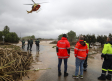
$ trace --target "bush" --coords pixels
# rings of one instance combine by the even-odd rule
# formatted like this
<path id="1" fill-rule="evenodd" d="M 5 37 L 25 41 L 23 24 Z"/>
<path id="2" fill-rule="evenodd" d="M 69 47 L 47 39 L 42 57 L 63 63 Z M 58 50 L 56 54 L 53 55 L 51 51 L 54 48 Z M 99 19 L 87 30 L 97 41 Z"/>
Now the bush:
<path id="1" fill-rule="evenodd" d="M 50 42 L 50 44 L 57 44 L 58 41 L 52 41 L 54 42 Z"/>
<path id="2" fill-rule="evenodd" d="M 55 46 L 51 47 L 53 48 L 57 47 Z"/>
<path id="3" fill-rule="evenodd" d="M 72 46 L 75 46 L 77 42 L 78 41 L 72 41 L 74 42 L 70 42 L 71 47 Z"/>

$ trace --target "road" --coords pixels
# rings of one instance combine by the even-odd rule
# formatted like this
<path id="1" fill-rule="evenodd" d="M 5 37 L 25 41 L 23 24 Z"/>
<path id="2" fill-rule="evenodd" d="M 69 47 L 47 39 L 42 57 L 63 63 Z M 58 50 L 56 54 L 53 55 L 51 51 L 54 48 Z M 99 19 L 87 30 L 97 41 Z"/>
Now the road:
<path id="1" fill-rule="evenodd" d="M 70 74 L 66 77 L 64 77 L 64 65 L 63 61 L 61 66 L 62 74 L 59 78 L 58 75 L 58 59 L 55 48 L 52 48 L 53 45 L 44 45 L 44 44 L 40 46 L 40 50 L 39 57 L 37 57 L 35 61 L 37 62 L 37 65 L 32 66 L 35 68 L 39 67 L 40 68 L 50 68 L 52 69 L 42 70 L 41 70 L 35 73 L 33 73 L 29 75 L 31 80 L 33 77 L 34 81 L 99 81 L 101 80 L 97 80 L 97 76 L 98 78 L 101 74 L 102 64 L 103 61 L 99 59 L 94 59 L 88 58 L 88 67 L 86 72 L 84 72 L 83 77 L 85 78 L 81 79 L 80 78 L 78 79 L 74 79 L 73 80 L 72 75 L 74 75 L 75 71 L 75 60 L 74 53 L 75 52 L 71 51 L 70 58 L 68 58 L 68 71 L 66 71 Z M 33 45 L 32 51 L 33 55 L 36 55 L 36 51 L 35 47 L 37 46 Z"/>

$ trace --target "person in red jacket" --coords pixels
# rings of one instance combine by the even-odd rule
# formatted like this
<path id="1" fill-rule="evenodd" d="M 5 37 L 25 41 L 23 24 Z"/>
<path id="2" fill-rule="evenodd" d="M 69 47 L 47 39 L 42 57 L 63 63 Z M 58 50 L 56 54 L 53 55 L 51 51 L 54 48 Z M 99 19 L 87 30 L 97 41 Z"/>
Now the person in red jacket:
<path id="1" fill-rule="evenodd" d="M 78 74 L 79 70 L 79 66 L 80 68 L 80 78 L 83 78 L 83 64 L 86 58 L 88 53 L 88 49 L 87 45 L 84 41 L 84 37 L 82 35 L 81 37 L 80 35 L 79 40 L 76 44 L 74 50 L 74 54 L 76 58 L 76 66 L 75 75 L 71 76 L 74 78 L 79 78 Z"/>
<path id="2" fill-rule="evenodd" d="M 58 58 L 58 76 L 61 76 L 61 68 L 62 58 L 64 61 L 64 77 L 68 76 L 67 69 L 67 60 L 70 56 L 70 44 L 68 40 L 67 39 L 67 35 L 65 34 L 63 34 L 63 38 L 62 36 L 61 40 L 58 41 L 57 44 L 56 50 Z"/>

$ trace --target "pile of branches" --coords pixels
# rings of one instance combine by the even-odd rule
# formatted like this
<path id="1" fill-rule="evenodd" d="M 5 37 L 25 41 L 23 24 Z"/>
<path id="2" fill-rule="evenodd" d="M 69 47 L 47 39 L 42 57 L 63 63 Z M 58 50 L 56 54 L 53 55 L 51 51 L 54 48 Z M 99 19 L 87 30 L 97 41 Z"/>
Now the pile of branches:
<path id="1" fill-rule="evenodd" d="M 31 71 L 29 70 L 30 68 L 29 67 L 33 61 L 33 59 L 32 54 L 31 54 L 28 52 L 23 52 L 19 50 L 20 51 L 17 51 L 13 49 L 10 50 L 5 48 L 6 49 L 0 49 L 0 81 L 17 81 L 23 78 L 22 77 L 22 76 L 26 76 L 28 71 Z"/>

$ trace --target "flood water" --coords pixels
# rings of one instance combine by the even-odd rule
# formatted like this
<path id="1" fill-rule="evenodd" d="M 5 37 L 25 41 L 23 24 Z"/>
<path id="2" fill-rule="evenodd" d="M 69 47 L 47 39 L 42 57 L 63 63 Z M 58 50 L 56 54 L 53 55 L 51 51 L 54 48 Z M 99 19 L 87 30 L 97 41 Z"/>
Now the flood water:
<path id="1" fill-rule="evenodd" d="M 55 48 L 52 50 L 49 49 L 49 47 L 44 51 L 47 53 L 43 53 L 39 58 L 42 60 L 43 66 L 44 64 L 46 68 L 52 68 L 47 70 L 46 69 L 45 73 L 41 74 L 43 75 L 39 77 L 36 81 L 82 81 L 82 79 L 74 79 L 73 80 L 72 75 L 74 75 L 75 71 L 75 57 L 73 52 L 72 51 L 69 59 L 68 57 L 68 71 L 67 71 L 69 74 L 70 75 L 65 78 L 64 75 L 64 63 L 62 62 L 61 68 L 62 76 L 60 77 L 58 77 L 58 59 L 57 55 L 55 51 Z M 88 58 L 88 67 L 86 72 L 84 72 L 84 73 L 83 77 L 84 75 L 83 81 L 98 81 L 100 80 L 97 80 L 97 76 L 98 78 L 101 74 L 102 64 L 103 61 L 99 59 L 92 59 Z"/>
<path id="2" fill-rule="evenodd" d="M 30 79 L 26 79 L 28 80 L 32 80 L 33 79 L 35 81 L 99 81 L 101 80 L 97 80 L 97 76 L 98 78 L 101 74 L 102 64 L 103 60 L 99 59 L 94 59 L 88 58 L 88 67 L 86 72 L 84 72 L 83 77 L 85 78 L 81 79 L 80 78 L 78 79 L 74 79 L 73 80 L 72 75 L 74 75 L 75 71 L 75 58 L 74 53 L 75 52 L 71 51 L 70 58 L 68 58 L 68 67 L 67 72 L 70 74 L 66 77 L 64 77 L 64 64 L 62 60 L 61 70 L 62 74 L 59 78 L 58 75 L 58 59 L 55 48 L 52 48 L 52 46 L 48 46 L 40 45 L 40 48 L 39 57 L 34 56 L 37 54 L 36 51 L 36 45 L 33 45 L 32 49 L 32 53 L 35 59 L 36 64 L 32 66 L 34 67 L 31 69 L 36 68 L 50 68 L 52 69 L 42 70 L 37 71 L 39 72 L 33 73 L 33 72 L 29 74 Z M 25 50 L 26 52 L 26 47 L 28 46 L 25 46 Z"/>

